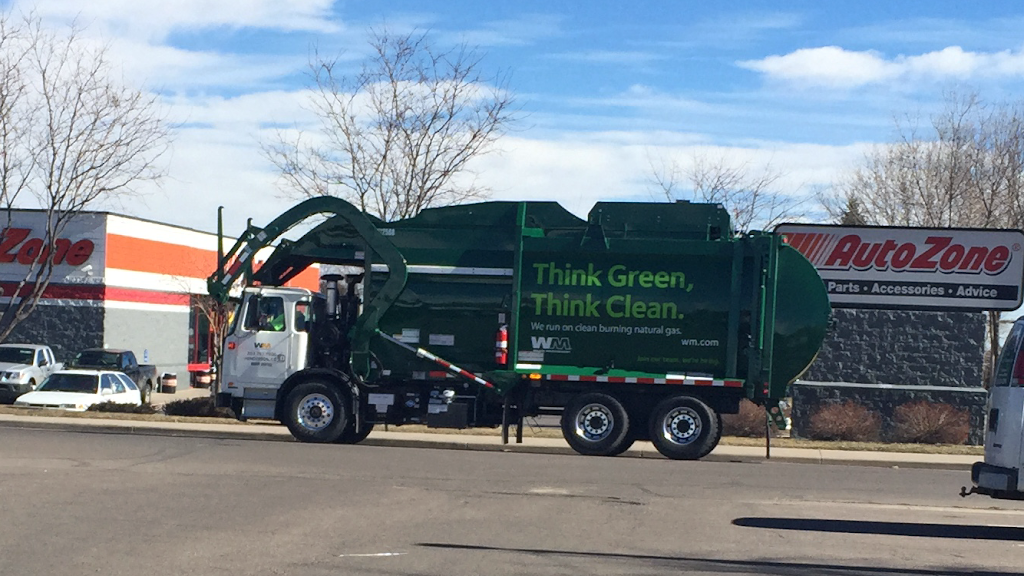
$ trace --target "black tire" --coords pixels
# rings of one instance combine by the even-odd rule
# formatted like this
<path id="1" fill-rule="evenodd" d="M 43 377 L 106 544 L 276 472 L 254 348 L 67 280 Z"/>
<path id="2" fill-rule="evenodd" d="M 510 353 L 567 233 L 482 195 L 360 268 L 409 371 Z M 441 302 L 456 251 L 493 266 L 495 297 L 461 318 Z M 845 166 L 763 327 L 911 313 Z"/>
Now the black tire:
<path id="1" fill-rule="evenodd" d="M 147 383 L 139 387 L 140 391 L 140 396 L 141 404 L 145 405 L 150 403 L 151 399 L 151 386 Z"/>
<path id="2" fill-rule="evenodd" d="M 293 388 L 285 400 L 282 421 L 296 439 L 302 442 L 319 443 L 329 443 L 337 441 L 344 431 L 349 421 L 348 412 L 348 397 L 336 387 L 320 381 L 311 381 L 302 383 Z"/>
<path id="3" fill-rule="evenodd" d="M 374 423 L 364 423 L 364 424 L 360 431 L 356 432 L 354 422 L 352 422 L 335 442 L 342 444 L 357 444 L 365 440 L 372 431 L 374 427 Z"/>
<path id="4" fill-rule="evenodd" d="M 662 401 L 653 409 L 649 422 L 650 440 L 658 451 L 667 458 L 679 460 L 695 460 L 707 455 L 716 447 L 721 436 L 720 417 L 705 402 L 690 396 L 673 396 Z"/>
<path id="5" fill-rule="evenodd" d="M 631 433 L 621 444 L 617 449 L 607 456 L 616 456 L 620 455 L 625 452 L 632 447 L 636 440 L 636 439 Z"/>
<path id="6" fill-rule="evenodd" d="M 602 393 L 584 393 L 572 398 L 563 411 L 561 419 L 561 426 L 564 438 L 573 450 L 583 455 L 614 456 L 620 454 L 630 444 L 629 425 L 629 418 L 621 403 L 613 397 Z"/>

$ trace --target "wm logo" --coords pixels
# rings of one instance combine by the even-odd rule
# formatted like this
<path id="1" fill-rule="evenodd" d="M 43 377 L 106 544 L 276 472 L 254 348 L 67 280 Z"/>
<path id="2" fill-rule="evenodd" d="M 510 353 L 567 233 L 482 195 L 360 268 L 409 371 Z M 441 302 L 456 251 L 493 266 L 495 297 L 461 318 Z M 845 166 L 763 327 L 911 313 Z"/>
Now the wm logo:
<path id="1" fill-rule="evenodd" d="M 571 346 L 569 338 L 565 337 L 540 337 L 534 336 L 530 338 L 534 350 L 542 350 L 556 352 L 571 352 Z"/>

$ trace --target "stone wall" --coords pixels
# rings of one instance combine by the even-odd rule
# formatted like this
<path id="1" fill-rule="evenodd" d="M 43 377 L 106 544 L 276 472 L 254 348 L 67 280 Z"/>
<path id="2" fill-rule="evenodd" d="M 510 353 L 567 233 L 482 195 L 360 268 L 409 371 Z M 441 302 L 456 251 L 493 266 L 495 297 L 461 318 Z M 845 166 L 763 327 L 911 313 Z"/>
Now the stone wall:
<path id="1" fill-rule="evenodd" d="M 81 349 L 103 346 L 104 310 L 97 306 L 79 306 L 52 304 L 39 304 L 27 320 L 22 321 L 5 341 L 9 343 L 47 344 L 53 349 L 57 362 L 69 363 Z"/>
<path id="2" fill-rule="evenodd" d="M 985 317 L 983 313 L 845 309 L 835 309 L 833 314 L 828 333 L 817 359 L 802 379 L 810 381 L 930 386 L 981 387 L 985 333 Z"/>
<path id="3" fill-rule="evenodd" d="M 850 399 L 882 415 L 882 440 L 891 440 L 893 412 L 897 406 L 915 400 L 950 404 L 969 413 L 971 429 L 968 444 L 982 444 L 984 439 L 985 405 L 987 398 L 982 381 L 985 335 L 985 315 L 981 313 L 846 309 L 836 309 L 833 314 L 828 333 L 819 355 L 809 370 L 793 387 L 793 436 L 806 438 L 810 417 L 823 403 L 839 403 Z"/>

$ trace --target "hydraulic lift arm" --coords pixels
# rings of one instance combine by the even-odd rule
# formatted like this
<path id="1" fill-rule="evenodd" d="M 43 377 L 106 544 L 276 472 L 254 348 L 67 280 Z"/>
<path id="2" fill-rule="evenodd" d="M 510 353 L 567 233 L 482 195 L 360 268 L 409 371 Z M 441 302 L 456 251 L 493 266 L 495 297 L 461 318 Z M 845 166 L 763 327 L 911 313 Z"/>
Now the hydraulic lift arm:
<path id="1" fill-rule="evenodd" d="M 351 336 L 353 357 L 356 364 L 361 366 L 368 353 L 369 341 L 376 332 L 378 322 L 389 307 L 395 302 L 405 286 L 407 278 L 407 266 L 405 258 L 389 239 L 380 233 L 367 216 L 350 203 L 338 198 L 324 196 L 309 199 L 298 204 L 277 217 L 264 228 L 250 226 L 227 253 L 219 256 L 217 269 L 207 280 L 209 294 L 222 302 L 227 301 L 231 287 L 251 265 L 256 253 L 261 249 L 274 243 L 286 232 L 311 216 L 319 214 L 332 214 L 346 225 L 351 227 L 366 244 L 367 250 L 375 254 L 375 261 L 388 265 L 388 277 L 381 289 L 364 307 Z M 296 258 L 296 264 L 304 268 L 310 262 Z"/>

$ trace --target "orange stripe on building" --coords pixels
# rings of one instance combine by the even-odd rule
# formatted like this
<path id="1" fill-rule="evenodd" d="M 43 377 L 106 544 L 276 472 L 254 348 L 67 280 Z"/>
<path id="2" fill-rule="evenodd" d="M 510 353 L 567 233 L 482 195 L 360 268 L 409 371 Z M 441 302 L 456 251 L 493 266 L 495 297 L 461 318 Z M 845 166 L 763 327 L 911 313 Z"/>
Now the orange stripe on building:
<path id="1" fill-rule="evenodd" d="M 106 239 L 106 266 L 112 268 L 194 278 L 206 278 L 217 268 L 217 253 L 213 250 L 207 250 L 152 240 L 109 234 Z"/>
<path id="2" fill-rule="evenodd" d="M 112 234 L 108 234 L 106 240 L 106 267 L 126 270 L 192 278 L 206 278 L 215 271 L 217 264 L 217 253 L 213 250 L 208 250 L 153 240 Z M 319 291 L 319 269 L 310 266 L 285 285 L 305 288 L 315 291 Z"/>

